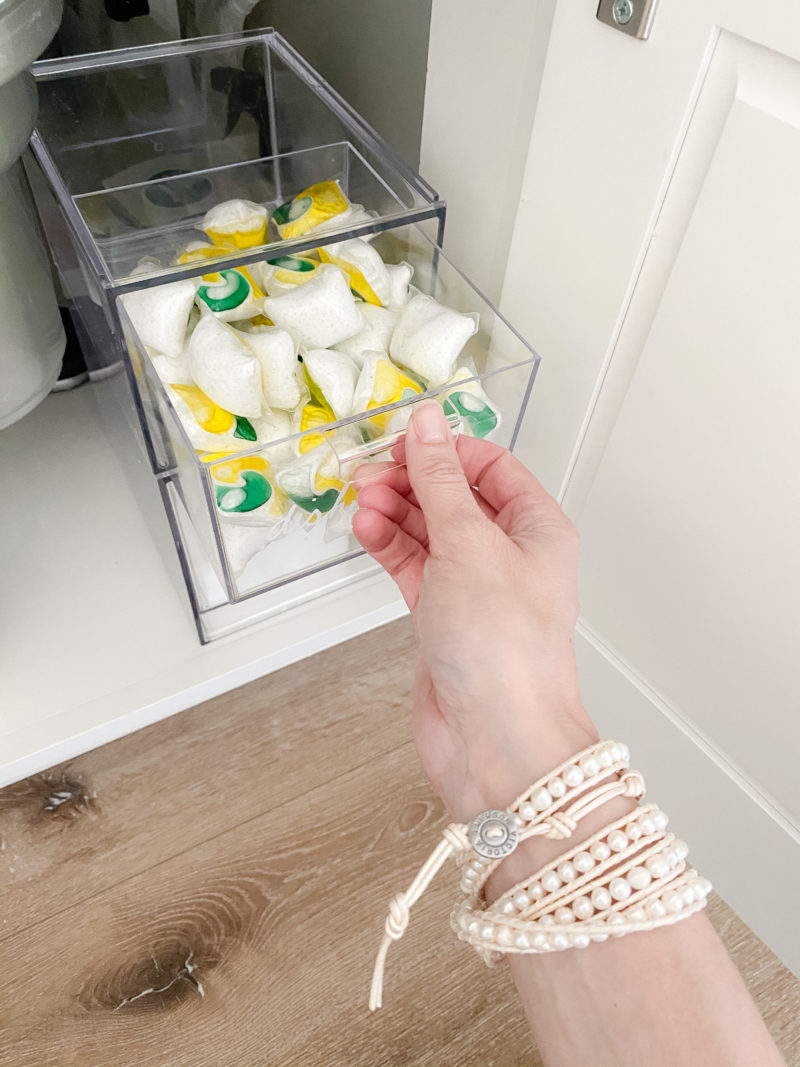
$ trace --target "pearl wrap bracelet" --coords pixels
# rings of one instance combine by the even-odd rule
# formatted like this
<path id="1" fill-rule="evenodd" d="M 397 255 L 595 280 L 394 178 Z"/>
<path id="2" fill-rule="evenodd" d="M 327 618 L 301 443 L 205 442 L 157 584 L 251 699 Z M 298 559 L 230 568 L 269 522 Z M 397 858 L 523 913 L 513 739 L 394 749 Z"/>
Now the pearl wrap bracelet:
<path id="1" fill-rule="evenodd" d="M 574 836 L 582 819 L 616 796 L 642 797 L 646 789 L 641 774 L 629 770 L 628 746 L 605 740 L 572 757 L 535 783 L 504 811 L 492 810 L 481 813 L 469 824 L 452 823 L 443 830 L 443 839 L 420 870 L 407 891 L 392 898 L 373 975 L 369 1004 L 371 1011 L 381 1006 L 384 962 L 391 942 L 400 939 L 408 925 L 410 909 L 452 853 L 461 867 L 461 888 L 465 896 L 452 913 L 451 924 L 458 937 L 470 944 L 490 965 L 506 954 L 551 952 L 606 941 L 609 937 L 669 925 L 702 909 L 712 886 L 686 865 L 687 845 L 666 832 L 667 816 L 652 804 L 641 806 L 566 851 L 526 880 L 515 885 L 490 906 L 483 897 L 483 887 L 493 871 L 523 840 L 537 835 L 562 841 Z"/>

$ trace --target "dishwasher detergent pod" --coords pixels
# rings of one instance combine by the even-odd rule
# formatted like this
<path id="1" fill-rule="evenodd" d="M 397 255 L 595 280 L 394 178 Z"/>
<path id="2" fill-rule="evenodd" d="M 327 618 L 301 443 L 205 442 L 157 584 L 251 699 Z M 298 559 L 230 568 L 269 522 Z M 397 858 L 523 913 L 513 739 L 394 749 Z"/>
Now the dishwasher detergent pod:
<path id="1" fill-rule="evenodd" d="M 289 239 L 298 237 L 333 219 L 337 222 L 346 220 L 348 212 L 352 211 L 352 206 L 336 180 L 329 180 L 312 185 L 274 211 L 273 220 L 281 239 Z"/>
<path id="2" fill-rule="evenodd" d="M 356 334 L 362 327 L 362 320 L 350 289 L 346 275 L 334 266 L 322 265 L 310 281 L 276 297 L 266 297 L 263 302 L 263 313 L 276 325 L 290 332 L 300 345 L 310 348 L 328 348 Z"/>
<path id="3" fill-rule="evenodd" d="M 289 507 L 289 500 L 282 491 L 276 488 L 271 478 L 269 462 L 262 456 L 237 456 L 218 453 L 204 456 L 202 462 L 207 465 L 212 482 L 217 510 L 226 521 L 237 522 L 249 525 L 273 525 L 285 515 Z"/>
<path id="4" fill-rule="evenodd" d="M 202 316 L 189 341 L 188 348 L 190 369 L 197 385 L 219 407 L 250 418 L 259 416 L 263 409 L 262 367 L 259 361 L 237 331 L 210 315 Z"/>
<path id="5" fill-rule="evenodd" d="M 365 241 L 358 237 L 348 241 L 322 246 L 318 250 L 318 255 L 323 262 L 330 263 L 340 268 L 347 275 L 352 293 L 360 300 L 372 305 L 385 305 L 391 299 L 391 280 L 385 264 L 377 251 Z"/>
<path id="6" fill-rule="evenodd" d="M 119 297 L 134 328 L 143 344 L 163 355 L 175 358 L 179 357 L 183 349 L 191 311 L 194 304 L 196 287 L 194 280 L 186 279 L 128 293 Z"/>
<path id="7" fill-rule="evenodd" d="M 419 294 L 412 298 L 403 310 L 390 342 L 390 354 L 393 360 L 415 373 L 430 386 L 443 384 L 453 375 L 458 357 L 467 341 L 478 329 L 477 315 L 465 315 L 443 305 L 427 295 Z"/>
<path id="8" fill-rule="evenodd" d="M 365 356 L 364 362 L 356 386 L 353 399 L 353 412 L 368 411 L 404 400 L 410 399 L 422 393 L 422 387 L 396 367 L 384 353 L 368 352 Z M 371 417 L 370 422 L 383 432 L 393 412 L 389 411 Z"/>
<path id="9" fill-rule="evenodd" d="M 243 199 L 233 199 L 214 206 L 206 214 L 200 226 L 214 245 L 224 248 L 243 249 L 258 246 L 267 242 L 268 211 L 262 205 Z"/>
<path id="10" fill-rule="evenodd" d="M 313 399 L 321 406 L 330 408 L 338 419 L 345 418 L 353 413 L 353 402 L 354 392 L 359 370 L 350 358 L 338 351 L 326 349 L 303 350 L 303 365 L 306 378 Z"/>

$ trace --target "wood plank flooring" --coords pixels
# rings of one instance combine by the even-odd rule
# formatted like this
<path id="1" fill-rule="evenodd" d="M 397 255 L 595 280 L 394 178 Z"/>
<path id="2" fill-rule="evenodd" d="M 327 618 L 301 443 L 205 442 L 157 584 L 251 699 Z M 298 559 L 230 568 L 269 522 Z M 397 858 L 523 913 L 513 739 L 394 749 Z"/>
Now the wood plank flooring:
<path id="1" fill-rule="evenodd" d="M 365 1009 L 369 980 L 389 896 L 405 887 L 434 844 L 445 814 L 424 780 L 409 738 L 408 711 L 413 641 L 409 622 L 401 620 L 0 792 L 0 1063 L 5 1067 L 213 1067 L 455 1065 L 511 1067 L 540 1064 L 504 967 L 490 971 L 448 932 L 453 879 L 443 872 L 415 909 L 408 933 L 389 953 L 383 1010 L 373 1016 Z M 717 897 L 711 913 L 791 1065 L 800 1065 L 800 985 Z"/>

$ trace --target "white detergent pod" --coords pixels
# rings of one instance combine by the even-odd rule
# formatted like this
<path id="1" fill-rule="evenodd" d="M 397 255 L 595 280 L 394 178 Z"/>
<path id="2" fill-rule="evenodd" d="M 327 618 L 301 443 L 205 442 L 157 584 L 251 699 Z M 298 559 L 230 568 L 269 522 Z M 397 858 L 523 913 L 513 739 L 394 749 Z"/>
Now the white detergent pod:
<path id="1" fill-rule="evenodd" d="M 341 268 L 348 276 L 351 290 L 362 300 L 371 305 L 384 305 L 390 302 L 392 291 L 391 279 L 387 268 L 378 252 L 367 242 L 358 237 L 347 241 L 321 246 L 318 250 L 319 257 L 324 262 L 333 264 Z"/>
<path id="2" fill-rule="evenodd" d="M 352 413 L 353 398 L 358 372 L 356 365 L 349 357 L 338 351 L 325 349 L 309 349 L 302 352 L 303 364 L 306 376 L 312 396 L 317 402 L 329 407 L 337 418 L 345 418 Z"/>
<path id="3" fill-rule="evenodd" d="M 149 350 L 150 360 L 160 379 L 167 384 L 177 384 L 190 385 L 194 383 L 190 368 L 187 350 L 184 348 L 177 357 L 165 356 Z"/>
<path id="4" fill-rule="evenodd" d="M 490 400 L 478 381 L 469 380 L 474 372 L 470 368 L 460 367 L 448 382 L 448 387 L 452 385 L 443 396 L 443 407 L 447 415 L 457 414 L 460 418 L 463 431 L 470 436 L 485 438 L 490 437 L 501 425 L 501 412 Z"/>
<path id="5" fill-rule="evenodd" d="M 237 334 L 257 358 L 261 366 L 264 396 L 269 407 L 290 411 L 297 407 L 307 394 L 298 374 L 300 369 L 295 342 L 288 332 L 278 327 L 261 326 L 244 333 Z"/>
<path id="6" fill-rule="evenodd" d="M 423 391 L 421 386 L 396 367 L 385 353 L 375 352 L 367 352 L 354 392 L 352 414 L 365 412 L 401 401 L 412 399 Z M 384 413 L 373 417 L 369 420 L 377 429 L 384 430 L 392 413 Z"/>
<path id="7" fill-rule="evenodd" d="M 391 337 L 399 319 L 399 312 L 369 304 L 363 304 L 358 308 L 362 319 L 362 329 L 352 337 L 344 340 L 332 347 L 344 353 L 354 360 L 359 367 L 363 364 L 365 352 L 384 352 L 388 354 Z"/>
<path id="8" fill-rule="evenodd" d="M 262 205 L 243 199 L 233 199 L 214 206 L 206 214 L 200 226 L 214 244 L 220 247 L 247 248 L 266 243 L 268 212 Z"/>
<path id="9" fill-rule="evenodd" d="M 392 309 L 401 310 L 408 302 L 410 298 L 409 286 L 414 272 L 413 267 L 404 261 L 399 264 L 387 264 L 386 268 L 389 278 L 390 288 L 386 306 Z"/>
<path id="10" fill-rule="evenodd" d="M 328 348 L 356 334 L 362 328 L 362 320 L 349 286 L 347 276 L 335 266 L 322 265 L 310 281 L 280 296 L 264 298 L 263 313 L 277 326 L 289 331 L 301 345 L 311 348 Z"/>
<path id="11" fill-rule="evenodd" d="M 390 353 L 395 361 L 418 375 L 431 386 L 445 383 L 453 374 L 457 359 L 467 341 L 478 329 L 477 315 L 465 315 L 444 306 L 429 296 L 418 294 L 411 299 L 404 309 L 391 340 Z"/>
<path id="12" fill-rule="evenodd" d="M 188 344 L 190 367 L 195 381 L 202 391 L 216 404 L 228 411 L 250 418 L 259 416 L 263 408 L 263 393 L 261 364 L 236 331 L 209 315 L 205 315 L 195 329 Z"/>
<path id="13" fill-rule="evenodd" d="M 239 578 L 245 570 L 250 561 L 268 546 L 273 536 L 270 526 L 260 526 L 231 524 L 226 522 L 222 524 L 222 536 L 228 561 L 235 577 Z"/>
<path id="14" fill-rule="evenodd" d="M 196 288 L 193 280 L 185 279 L 125 294 L 120 298 L 135 330 L 143 344 L 166 356 L 178 357 L 182 351 L 190 313 L 194 304 Z"/>

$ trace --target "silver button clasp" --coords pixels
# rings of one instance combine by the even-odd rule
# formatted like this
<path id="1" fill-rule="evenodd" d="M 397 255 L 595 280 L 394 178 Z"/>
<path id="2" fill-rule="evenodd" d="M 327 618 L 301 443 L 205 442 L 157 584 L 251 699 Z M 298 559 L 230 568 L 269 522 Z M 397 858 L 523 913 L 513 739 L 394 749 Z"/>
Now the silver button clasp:
<path id="1" fill-rule="evenodd" d="M 519 841 L 518 827 L 513 816 L 502 810 L 489 810 L 479 814 L 469 825 L 468 834 L 472 848 L 480 856 L 487 859 L 501 859 L 513 852 Z"/>

